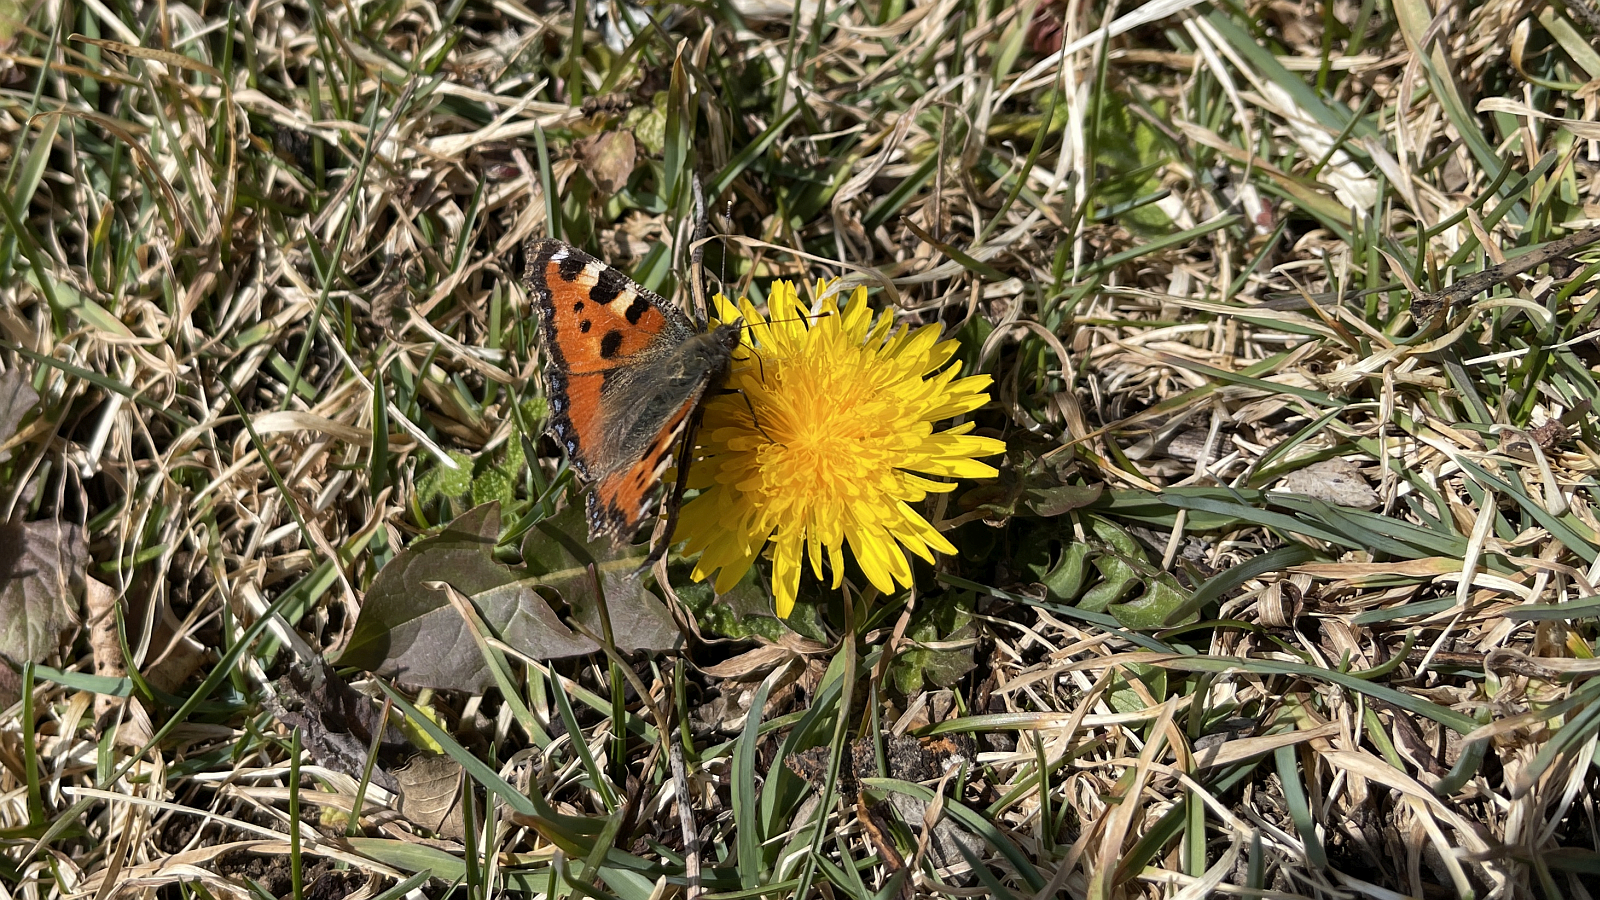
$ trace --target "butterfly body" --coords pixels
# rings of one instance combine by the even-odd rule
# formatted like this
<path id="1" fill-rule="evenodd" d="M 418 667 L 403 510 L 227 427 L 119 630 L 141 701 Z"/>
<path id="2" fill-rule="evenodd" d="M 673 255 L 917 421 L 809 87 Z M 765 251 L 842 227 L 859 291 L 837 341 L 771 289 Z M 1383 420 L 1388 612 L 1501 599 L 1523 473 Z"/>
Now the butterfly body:
<path id="1" fill-rule="evenodd" d="M 556 239 L 527 244 L 525 280 L 539 308 L 546 389 L 550 412 L 550 429 L 583 480 L 594 485 L 588 503 L 590 535 L 627 538 L 652 511 L 659 479 L 671 462 L 672 449 L 694 415 L 707 389 L 721 380 L 740 341 L 741 324 L 734 323 L 701 332 L 682 311 L 595 258 Z"/>

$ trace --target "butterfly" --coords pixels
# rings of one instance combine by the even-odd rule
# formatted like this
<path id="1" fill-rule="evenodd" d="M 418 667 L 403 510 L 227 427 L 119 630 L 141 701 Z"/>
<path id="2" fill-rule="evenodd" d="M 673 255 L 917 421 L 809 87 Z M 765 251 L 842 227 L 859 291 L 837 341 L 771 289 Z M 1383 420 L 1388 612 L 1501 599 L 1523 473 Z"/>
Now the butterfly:
<path id="1" fill-rule="evenodd" d="M 546 238 L 525 244 L 525 281 L 538 307 L 551 431 L 583 481 L 592 485 L 587 507 L 590 539 L 606 536 L 617 542 L 632 535 L 653 510 L 660 478 L 671 462 L 671 451 L 692 420 L 706 391 L 723 380 L 741 337 L 742 322 L 725 323 L 707 331 L 696 327 L 682 311 L 601 261 L 562 241 Z"/>

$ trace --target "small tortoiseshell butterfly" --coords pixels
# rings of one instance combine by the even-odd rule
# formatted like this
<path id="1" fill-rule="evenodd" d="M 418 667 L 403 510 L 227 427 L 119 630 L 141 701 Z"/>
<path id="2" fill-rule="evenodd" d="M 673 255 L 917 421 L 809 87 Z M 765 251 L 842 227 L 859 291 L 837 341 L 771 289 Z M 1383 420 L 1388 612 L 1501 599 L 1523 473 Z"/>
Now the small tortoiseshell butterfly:
<path id="1" fill-rule="evenodd" d="M 670 463 L 671 449 L 690 421 L 708 387 L 725 376 L 732 354 L 740 342 L 741 323 L 725 324 L 709 331 L 696 328 L 682 311 L 599 260 L 559 240 L 547 239 L 527 243 L 525 281 L 539 307 L 550 429 L 582 479 L 594 486 L 587 503 L 590 538 L 606 535 L 616 541 L 629 537 L 652 511 L 659 479 Z"/>

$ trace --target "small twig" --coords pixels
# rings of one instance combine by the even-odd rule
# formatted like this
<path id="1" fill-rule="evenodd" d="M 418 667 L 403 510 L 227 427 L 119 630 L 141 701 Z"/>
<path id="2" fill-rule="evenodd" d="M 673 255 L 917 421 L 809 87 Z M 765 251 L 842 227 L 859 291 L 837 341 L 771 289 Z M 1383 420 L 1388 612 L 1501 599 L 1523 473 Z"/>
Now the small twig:
<path id="1" fill-rule="evenodd" d="M 692 810 L 682 744 L 670 735 L 664 735 L 663 740 L 668 744 L 668 758 L 678 799 L 677 808 L 684 841 L 684 861 L 687 884 L 685 891 L 685 900 L 697 900 L 705 892 L 701 879 L 698 833 Z"/>
<path id="2" fill-rule="evenodd" d="M 1457 304 L 1527 271 L 1600 241 L 1600 226 L 1591 226 L 1560 239 L 1549 242 L 1529 252 L 1492 266 L 1465 278 L 1438 292 L 1415 295 L 1412 304 L 1412 315 L 1421 328 L 1435 324 Z"/>
<path id="3" fill-rule="evenodd" d="M 684 839 L 686 889 L 685 894 L 686 900 L 696 900 L 704 893 L 700 870 L 700 847 L 691 804 L 691 795 L 681 743 L 675 739 L 670 719 L 649 689 L 629 666 L 624 665 L 612 641 L 602 639 L 574 618 L 565 620 L 566 624 L 577 632 L 599 643 L 611 662 L 632 685 L 655 722 L 661 741 L 667 744 L 667 754 L 678 802 L 679 817 Z"/>

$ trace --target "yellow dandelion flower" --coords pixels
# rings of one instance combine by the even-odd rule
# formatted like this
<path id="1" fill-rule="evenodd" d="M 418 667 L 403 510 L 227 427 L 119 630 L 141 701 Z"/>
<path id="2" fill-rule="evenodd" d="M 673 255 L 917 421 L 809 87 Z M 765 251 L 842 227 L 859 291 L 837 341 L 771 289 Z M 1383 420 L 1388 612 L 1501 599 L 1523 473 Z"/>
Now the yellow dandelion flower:
<path id="1" fill-rule="evenodd" d="M 973 422 L 935 432 L 934 423 L 980 408 L 988 399 L 989 375 L 959 378 L 959 363 L 949 364 L 958 342 L 939 341 L 937 326 L 895 329 L 889 313 L 873 319 L 864 288 L 857 288 L 841 313 L 825 282 L 818 284 L 821 317 L 809 317 L 792 283 L 777 282 L 769 299 L 770 322 L 745 299 L 737 307 L 722 296 L 716 297 L 721 321 L 742 317 L 749 327 L 733 361 L 725 393 L 707 401 L 689 484 L 702 492 L 683 507 L 674 540 L 687 540 L 686 555 L 700 554 L 692 577 L 701 581 L 715 572 L 718 591 L 730 590 L 771 542 L 776 613 L 786 618 L 794 607 L 804 555 L 817 579 L 822 579 L 825 550 L 835 590 L 842 582 L 846 544 L 869 581 L 882 592 L 913 583 L 905 549 L 932 563 L 933 552 L 954 553 L 955 547 L 912 507 L 931 493 L 950 492 L 956 484 L 926 477 L 991 478 L 997 469 L 974 459 L 1004 452 L 1003 441 L 972 435 Z"/>

